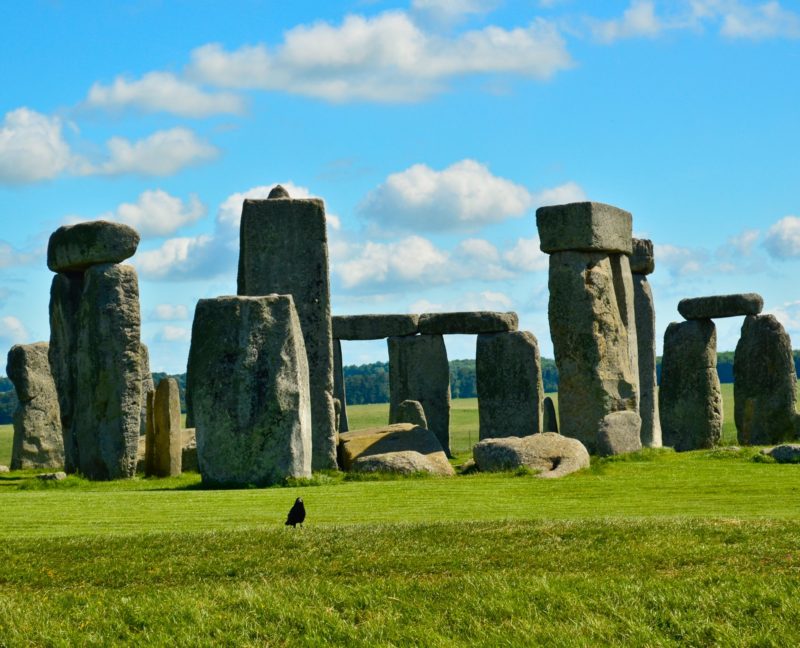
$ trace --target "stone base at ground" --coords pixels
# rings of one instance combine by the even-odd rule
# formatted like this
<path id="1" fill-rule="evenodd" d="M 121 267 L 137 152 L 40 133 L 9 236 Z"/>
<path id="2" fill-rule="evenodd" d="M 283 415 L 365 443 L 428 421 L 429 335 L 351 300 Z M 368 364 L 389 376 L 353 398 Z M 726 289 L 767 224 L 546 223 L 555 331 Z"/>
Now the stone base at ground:
<path id="1" fill-rule="evenodd" d="M 380 472 L 402 474 L 427 473 L 444 476 L 451 476 L 454 472 L 451 467 L 448 471 L 441 462 L 434 461 L 428 456 L 415 451 L 401 451 L 395 452 L 363 456 L 359 457 L 352 462 L 352 471 L 365 473 Z"/>
<path id="2" fill-rule="evenodd" d="M 800 444 L 784 444 L 771 448 L 767 448 L 761 451 L 764 454 L 773 457 L 777 463 L 800 463 Z"/>
<path id="3" fill-rule="evenodd" d="M 472 448 L 474 460 L 479 470 L 489 472 L 511 470 L 524 466 L 539 472 L 537 476 L 544 478 L 557 478 L 590 466 L 590 456 L 584 445 L 578 441 L 552 432 L 547 432 L 525 437 L 512 437 L 482 440 Z"/>
<path id="4" fill-rule="evenodd" d="M 622 411 L 609 414 L 601 421 L 597 436 L 597 454 L 601 456 L 624 454 L 641 450 L 642 446 L 640 438 L 641 418 L 636 412 L 628 411 Z"/>

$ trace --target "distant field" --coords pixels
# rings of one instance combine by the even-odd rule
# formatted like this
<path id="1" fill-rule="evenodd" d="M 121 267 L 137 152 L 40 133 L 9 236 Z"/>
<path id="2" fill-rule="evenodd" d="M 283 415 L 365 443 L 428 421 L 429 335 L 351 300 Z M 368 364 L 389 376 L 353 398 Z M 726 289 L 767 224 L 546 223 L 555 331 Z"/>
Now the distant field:
<path id="1" fill-rule="evenodd" d="M 10 463 L 12 449 L 13 433 L 13 426 L 9 424 L 10 425 L 0 425 L 0 465 L 4 465 L 8 466 Z"/>

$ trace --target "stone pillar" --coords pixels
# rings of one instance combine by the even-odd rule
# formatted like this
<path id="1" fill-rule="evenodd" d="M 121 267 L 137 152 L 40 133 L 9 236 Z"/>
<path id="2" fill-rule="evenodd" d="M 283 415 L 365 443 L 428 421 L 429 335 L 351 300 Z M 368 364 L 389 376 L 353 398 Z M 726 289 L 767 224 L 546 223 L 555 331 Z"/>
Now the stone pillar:
<path id="1" fill-rule="evenodd" d="M 634 302 L 638 351 L 639 387 L 639 411 L 641 419 L 641 442 L 643 446 L 656 448 L 662 446 L 662 439 L 657 396 L 655 312 L 653 294 L 646 275 L 653 273 L 655 267 L 652 241 L 645 239 L 633 239 L 633 252 L 630 262 L 633 275 Z"/>
<path id="2" fill-rule="evenodd" d="M 142 389 L 142 402 L 140 426 L 140 435 L 146 435 L 147 419 L 147 396 L 150 392 L 154 392 L 155 388 L 150 368 L 149 357 L 149 348 L 144 344 L 140 344 L 141 371 Z"/>
<path id="3" fill-rule="evenodd" d="M 146 456 L 151 458 L 149 475 L 161 477 L 177 476 L 181 474 L 182 444 L 182 437 L 179 389 L 177 381 L 172 378 L 164 378 L 160 380 L 153 399 L 153 419 L 152 450 L 146 449 Z"/>
<path id="4" fill-rule="evenodd" d="M 538 342 L 533 334 L 526 331 L 504 333 L 478 334 L 477 339 L 476 364 L 476 377 L 479 412 L 479 439 L 527 436 L 542 432 L 542 407 L 543 391 L 540 356 Z"/>
<path id="5" fill-rule="evenodd" d="M 545 397 L 543 403 L 543 432 L 552 432 L 559 433 L 558 421 L 555 406 L 552 397 Z"/>
<path id="6" fill-rule="evenodd" d="M 155 435 L 155 391 L 150 391 L 145 396 L 146 423 L 145 436 L 145 448 L 144 471 L 146 476 L 153 476 L 156 474 L 155 461 L 155 452 L 156 448 Z"/>
<path id="7" fill-rule="evenodd" d="M 327 237 L 324 203 L 319 199 L 291 199 L 283 188 L 278 185 L 267 200 L 244 200 L 240 229 L 240 250 L 237 294 L 253 296 L 273 294 L 289 294 L 293 296 L 302 329 L 307 354 L 310 377 L 314 469 L 335 469 L 337 440 L 333 399 L 333 365 Z M 192 393 L 195 422 L 197 422 L 196 399 Z"/>
<path id="8" fill-rule="evenodd" d="M 719 379 L 717 372 L 716 327 L 710 319 L 698 319 L 669 325 L 665 333 L 659 394 L 660 420 L 664 445 L 682 451 L 714 447 L 720 442 L 723 417 L 723 410 Z"/>
<path id="9" fill-rule="evenodd" d="M 338 432 L 345 432 L 349 430 L 349 425 L 347 417 L 346 400 L 346 389 L 343 371 L 343 365 L 341 343 L 340 339 L 333 339 L 334 374 L 333 395 L 339 402 L 339 419 Z"/>
<path id="10" fill-rule="evenodd" d="M 48 352 L 49 345 L 45 342 L 13 346 L 9 352 L 6 373 L 14 385 L 19 402 L 13 416 L 14 433 L 10 466 L 12 470 L 35 468 L 61 468 L 64 463 L 64 451 L 58 397 L 51 373 Z"/>
<path id="11" fill-rule="evenodd" d="M 776 444 L 796 438 L 797 415 L 796 410 L 796 385 L 797 379 L 790 338 L 778 320 L 772 315 L 748 315 L 745 319 L 735 353 L 734 364 L 734 376 L 735 420 L 739 444 Z"/>
<path id="12" fill-rule="evenodd" d="M 561 434 L 580 440 L 592 452 L 611 454 L 630 451 L 641 447 L 639 435 L 638 357 L 632 277 L 629 262 L 632 220 L 630 213 L 604 204 L 586 202 L 537 209 L 537 221 L 542 251 L 550 254 L 549 289 L 549 322 L 559 376 L 559 397 Z"/>
<path id="13" fill-rule="evenodd" d="M 193 396 L 198 464 L 204 483 L 220 485 L 266 485 L 279 482 L 288 477 L 311 477 L 311 417 L 308 364 L 300 323 L 291 295 L 273 295 L 257 297 L 226 297 L 199 300 L 195 312 L 187 374 L 187 384 Z"/>
<path id="14" fill-rule="evenodd" d="M 387 339 L 390 370 L 390 424 L 398 422 L 399 407 L 402 402 L 408 400 L 416 400 L 422 405 L 429 428 L 436 436 L 446 453 L 450 456 L 449 429 L 450 399 L 450 389 L 449 366 L 444 341 L 441 335 L 392 336 Z"/>

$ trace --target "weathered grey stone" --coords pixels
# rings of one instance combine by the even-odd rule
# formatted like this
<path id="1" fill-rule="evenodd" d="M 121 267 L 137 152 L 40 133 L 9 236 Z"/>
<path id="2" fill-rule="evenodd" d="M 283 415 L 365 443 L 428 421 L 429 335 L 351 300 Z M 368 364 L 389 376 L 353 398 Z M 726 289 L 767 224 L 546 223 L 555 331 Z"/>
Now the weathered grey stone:
<path id="1" fill-rule="evenodd" d="M 543 432 L 553 432 L 558 433 L 558 419 L 553 399 L 550 397 L 545 397 L 543 401 Z"/>
<path id="2" fill-rule="evenodd" d="M 543 391 L 540 354 L 537 339 L 532 333 L 525 331 L 503 333 L 481 334 L 477 336 L 476 367 L 476 380 L 479 408 L 479 438 L 522 437 L 542 432 L 542 407 Z"/>
<path id="3" fill-rule="evenodd" d="M 597 454 L 603 456 L 623 454 L 641 450 L 642 446 L 640 438 L 641 420 L 640 415 L 633 411 L 617 411 L 609 414 L 601 421 L 597 437 Z"/>
<path id="4" fill-rule="evenodd" d="M 550 253 L 568 251 L 603 252 L 632 254 L 632 215 L 628 212 L 606 204 L 594 202 L 580 202 L 561 205 L 541 207 L 537 209 L 536 220 L 540 238 L 540 248 L 543 252 Z"/>
<path id="5" fill-rule="evenodd" d="M 648 275 L 653 273 L 655 268 L 653 241 L 646 239 L 642 239 L 632 238 L 632 253 L 630 259 L 631 272 L 634 274 Z"/>
<path id="6" fill-rule="evenodd" d="M 333 401 L 333 358 L 331 330 L 328 254 L 324 203 L 318 199 L 291 199 L 278 197 L 265 200 L 244 200 L 241 220 L 238 295 L 289 294 L 293 297 L 302 328 L 310 375 L 313 446 L 312 466 L 315 470 L 336 468 L 336 434 Z"/>
<path id="7" fill-rule="evenodd" d="M 36 478 L 43 481 L 59 481 L 63 480 L 67 478 L 67 474 L 62 471 L 56 472 L 44 473 L 36 475 Z"/>
<path id="8" fill-rule="evenodd" d="M 423 407 L 418 401 L 412 400 L 405 400 L 399 404 L 396 413 L 397 423 L 406 423 L 418 426 L 427 429 L 428 426 Z"/>
<path id="9" fill-rule="evenodd" d="M 146 476 L 156 475 L 155 458 L 156 445 L 155 434 L 155 391 L 150 391 L 145 395 L 146 427 L 144 441 L 145 442 L 143 470 Z M 141 448 L 141 437 L 140 439 L 140 450 Z M 140 470 L 137 465 L 137 472 Z"/>
<path id="10" fill-rule="evenodd" d="M 388 453 L 371 455 L 359 457 L 352 462 L 352 471 L 366 473 L 381 472 L 401 474 L 428 473 L 435 475 L 452 476 L 455 472 L 448 462 L 446 469 L 442 463 L 434 462 L 427 456 L 415 451 L 400 451 Z"/>
<path id="11" fill-rule="evenodd" d="M 465 312 L 425 313 L 419 316 L 419 333 L 427 335 L 476 334 L 515 331 L 518 329 L 518 315 L 514 312 L 472 311 Z"/>
<path id="12" fill-rule="evenodd" d="M 182 434 L 179 389 L 177 380 L 167 377 L 160 380 L 153 401 L 153 412 L 154 432 L 152 436 L 153 442 L 153 450 L 146 453 L 152 457 L 151 470 L 150 475 L 161 477 L 175 476 L 181 474 L 182 447 Z"/>
<path id="13" fill-rule="evenodd" d="M 150 372 L 149 353 L 148 347 L 144 344 L 140 344 L 142 392 L 142 405 L 140 425 L 140 435 L 145 435 L 147 427 L 147 395 L 151 392 L 155 392 L 155 387 L 151 371 Z"/>
<path id="14" fill-rule="evenodd" d="M 334 380 L 333 387 L 333 392 L 334 398 L 339 402 L 338 420 L 336 428 L 338 432 L 345 432 L 349 430 L 349 424 L 347 415 L 346 400 L 346 390 L 343 369 L 343 365 L 341 343 L 339 339 L 333 339 L 334 366 L 333 371 Z"/>
<path id="15" fill-rule="evenodd" d="M 382 339 L 394 336 L 415 335 L 419 329 L 418 325 L 419 315 L 413 314 L 371 314 L 367 315 L 332 316 L 332 332 L 333 338 L 341 340 L 365 340 Z"/>
<path id="16" fill-rule="evenodd" d="M 74 432 L 77 442 L 79 471 L 89 479 L 110 479 L 132 477 L 135 473 L 141 414 L 142 385 L 139 295 L 136 272 L 132 266 L 109 264 L 93 266 L 84 274 L 84 287 L 78 314 L 78 335 L 76 353 L 76 387 L 74 421 Z"/>
<path id="17" fill-rule="evenodd" d="M 775 447 L 762 450 L 763 453 L 774 458 L 777 463 L 788 463 L 793 464 L 800 463 L 800 444 L 783 444 Z"/>
<path id="18" fill-rule="evenodd" d="M 442 475 L 453 475 L 454 471 L 447 458 L 441 445 L 430 430 L 408 423 L 402 423 L 374 428 L 355 430 L 339 435 L 339 463 L 343 470 L 366 470 L 387 469 L 392 463 L 398 470 L 401 466 L 420 465 L 420 461 L 413 463 L 410 456 L 400 457 L 394 463 L 388 456 L 411 452 L 422 455 L 426 461 L 426 471 Z M 364 461 L 359 469 L 354 465 L 360 460 Z M 380 457 L 368 463 L 366 457 Z"/>
<path id="19" fill-rule="evenodd" d="M 213 484 L 260 485 L 276 483 L 288 477 L 309 477 L 311 473 L 311 421 L 308 368 L 300 324 L 291 295 L 268 295 L 257 297 L 225 297 L 199 300 L 195 312 L 186 383 L 193 397 L 199 469 L 204 482 Z"/>
<path id="20" fill-rule="evenodd" d="M 763 298 L 755 293 L 745 293 L 682 299 L 678 305 L 678 311 L 686 320 L 697 320 L 741 316 L 760 314 L 763 308 Z"/>
<path id="21" fill-rule="evenodd" d="M 772 315 L 751 315 L 746 317 L 741 330 L 741 336 L 736 348 L 734 360 L 734 391 L 735 407 L 734 414 L 739 444 L 772 444 L 794 439 L 797 432 L 796 389 L 797 379 L 790 338 L 778 320 Z"/>
<path id="22" fill-rule="evenodd" d="M 82 271 L 93 265 L 122 262 L 135 254 L 140 238 L 139 234 L 132 228 L 123 224 L 97 220 L 59 228 L 51 236 L 48 243 L 47 260 L 49 269 L 55 272 L 69 272 Z"/>
<path id="23" fill-rule="evenodd" d="M 643 446 L 655 448 L 662 446 L 662 436 L 658 409 L 657 390 L 656 358 L 655 306 L 650 284 L 644 274 L 634 274 L 633 279 L 637 342 L 638 349 L 639 391 L 639 412 L 641 419 L 641 442 Z"/>
<path id="24" fill-rule="evenodd" d="M 449 440 L 450 390 L 448 359 L 442 335 L 388 337 L 390 393 L 390 423 L 397 423 L 399 404 L 406 400 L 415 400 L 421 403 L 430 429 L 436 436 L 448 456 L 450 455 Z"/>
<path id="25" fill-rule="evenodd" d="M 543 478 L 557 478 L 590 466 L 590 455 L 580 441 L 551 432 L 546 432 L 524 437 L 511 437 L 482 440 L 473 447 L 473 457 L 479 470 L 487 472 L 510 470 L 523 466 L 539 471 L 537 476 Z"/>
<path id="26" fill-rule="evenodd" d="M 182 465 L 182 472 L 192 471 L 193 472 L 198 472 L 198 465 L 196 441 L 196 430 L 193 428 L 187 428 L 182 431 L 183 436 Z"/>
<path id="27" fill-rule="evenodd" d="M 79 274 L 58 274 L 53 277 L 49 307 L 51 335 L 49 349 L 49 358 L 51 370 L 58 394 L 64 450 L 64 465 L 67 473 L 74 473 L 78 468 L 78 456 L 77 437 L 74 427 L 75 406 L 77 386 L 76 379 L 76 362 L 78 331 L 78 315 L 83 289 L 83 276 Z"/>
<path id="28" fill-rule="evenodd" d="M 290 198 L 288 191 L 281 185 L 277 185 L 268 193 L 268 199 Z"/>
<path id="29" fill-rule="evenodd" d="M 712 320 L 693 320 L 679 323 L 671 322 L 665 333 L 662 362 L 661 383 L 659 391 L 659 405 L 663 444 L 678 451 L 683 451 L 715 447 L 720 441 L 723 418 L 723 412 L 719 378 L 717 373 L 716 328 Z"/>
<path id="30" fill-rule="evenodd" d="M 13 346 L 9 352 L 6 373 L 14 385 L 19 403 L 13 415 L 14 435 L 12 445 L 11 468 L 16 469 L 62 467 L 64 463 L 64 453 L 58 397 L 51 372 L 48 356 L 48 342 Z"/>
<path id="31" fill-rule="evenodd" d="M 590 452 L 596 451 L 600 423 L 608 414 L 618 411 L 638 411 L 638 364 L 632 277 L 627 256 L 620 254 L 573 252 L 558 252 L 550 256 L 549 290 L 549 323 L 559 377 L 560 430 L 563 435 L 580 440 Z"/>

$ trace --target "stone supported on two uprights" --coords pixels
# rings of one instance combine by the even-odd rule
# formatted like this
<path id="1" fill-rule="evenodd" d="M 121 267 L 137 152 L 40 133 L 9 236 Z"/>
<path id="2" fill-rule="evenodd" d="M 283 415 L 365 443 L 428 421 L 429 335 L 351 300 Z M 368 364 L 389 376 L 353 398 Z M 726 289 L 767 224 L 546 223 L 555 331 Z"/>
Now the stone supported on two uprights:
<path id="1" fill-rule="evenodd" d="M 678 311 L 686 320 L 698 320 L 753 315 L 758 315 L 763 310 L 763 298 L 755 293 L 743 293 L 739 294 L 720 295 L 682 299 L 678 305 Z"/>

